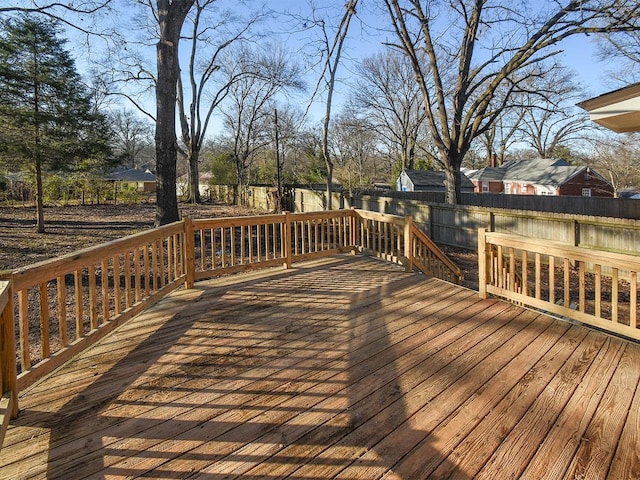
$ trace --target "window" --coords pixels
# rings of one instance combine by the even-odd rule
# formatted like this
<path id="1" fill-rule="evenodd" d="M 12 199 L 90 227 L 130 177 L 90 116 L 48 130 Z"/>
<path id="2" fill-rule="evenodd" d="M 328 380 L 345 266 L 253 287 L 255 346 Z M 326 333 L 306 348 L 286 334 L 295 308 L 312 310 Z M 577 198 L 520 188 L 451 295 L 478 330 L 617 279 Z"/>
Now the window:
<path id="1" fill-rule="evenodd" d="M 583 188 L 582 191 L 582 196 L 585 197 L 591 197 L 591 188 Z"/>
<path id="2" fill-rule="evenodd" d="M 482 192 L 484 193 L 489 192 L 489 182 L 482 182 Z"/>

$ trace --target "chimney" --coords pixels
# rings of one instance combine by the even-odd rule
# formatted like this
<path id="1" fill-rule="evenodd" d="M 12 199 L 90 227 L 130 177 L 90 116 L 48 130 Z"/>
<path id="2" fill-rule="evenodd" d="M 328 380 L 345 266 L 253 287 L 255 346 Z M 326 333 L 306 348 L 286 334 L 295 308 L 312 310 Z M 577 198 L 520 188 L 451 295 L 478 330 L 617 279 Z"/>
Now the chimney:
<path id="1" fill-rule="evenodd" d="M 493 169 L 494 168 L 497 166 L 497 156 L 495 152 L 492 152 L 491 155 L 490 165 Z"/>

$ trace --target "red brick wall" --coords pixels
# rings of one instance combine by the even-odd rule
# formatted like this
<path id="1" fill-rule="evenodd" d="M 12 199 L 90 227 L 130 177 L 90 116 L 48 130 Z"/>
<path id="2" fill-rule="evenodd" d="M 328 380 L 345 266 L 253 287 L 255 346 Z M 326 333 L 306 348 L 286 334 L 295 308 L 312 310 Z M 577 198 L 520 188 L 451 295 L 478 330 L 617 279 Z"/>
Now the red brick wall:
<path id="1" fill-rule="evenodd" d="M 591 174 L 582 173 L 573 177 L 571 180 L 560 187 L 559 195 L 567 195 L 582 196 L 582 188 L 591 188 L 591 196 L 608 197 L 613 197 L 613 188 L 599 177 Z"/>

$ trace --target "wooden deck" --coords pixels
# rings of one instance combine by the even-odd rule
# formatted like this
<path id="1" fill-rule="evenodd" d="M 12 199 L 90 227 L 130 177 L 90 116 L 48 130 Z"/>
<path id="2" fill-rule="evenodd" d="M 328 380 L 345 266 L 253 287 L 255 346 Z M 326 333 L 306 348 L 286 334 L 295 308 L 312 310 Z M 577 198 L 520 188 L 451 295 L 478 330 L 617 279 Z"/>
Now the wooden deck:
<path id="1" fill-rule="evenodd" d="M 393 265 L 362 257 L 341 256 L 284 270 L 273 270 L 222 278 L 197 284 L 195 289 L 177 291 L 20 396 L 21 413 L 9 428 L 0 457 L 0 479 L 146 478 L 253 479 L 475 478 L 624 479 L 640 478 L 640 346 L 496 300 L 480 300 L 477 293 L 441 281 L 407 273 Z"/>

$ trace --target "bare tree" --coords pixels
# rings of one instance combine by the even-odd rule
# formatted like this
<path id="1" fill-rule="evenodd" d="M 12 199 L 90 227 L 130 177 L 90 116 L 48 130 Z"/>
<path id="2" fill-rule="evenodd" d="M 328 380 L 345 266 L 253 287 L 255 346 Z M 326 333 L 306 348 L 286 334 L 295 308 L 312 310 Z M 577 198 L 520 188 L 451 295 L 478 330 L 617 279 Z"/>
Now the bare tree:
<path id="1" fill-rule="evenodd" d="M 403 169 L 414 169 L 418 144 L 425 131 L 425 114 L 420 93 L 411 64 L 401 52 L 387 49 L 383 52 L 364 59 L 357 68 L 358 84 L 353 87 L 352 94 L 353 107 L 359 111 L 361 116 L 366 115 L 368 123 L 375 129 L 389 152 L 397 152 L 399 161 Z"/>
<path id="2" fill-rule="evenodd" d="M 334 127 L 334 139 L 332 143 L 334 152 L 333 156 L 337 159 L 336 174 L 342 185 L 352 193 L 354 188 L 370 185 L 377 173 L 372 161 L 373 155 L 376 151 L 376 134 L 371 124 L 362 119 L 351 110 L 346 109 L 336 119 Z"/>
<path id="3" fill-rule="evenodd" d="M 144 120 L 139 117 L 131 110 L 121 110 L 114 113 L 111 118 L 112 129 L 114 134 L 114 152 L 119 158 L 124 163 L 131 168 L 135 167 L 141 153 L 149 147 L 153 140 L 152 134 L 153 128 L 148 121 Z"/>
<path id="4" fill-rule="evenodd" d="M 620 192 L 626 188 L 632 187 L 636 188 L 640 187 L 640 135 L 636 134 L 625 134 L 623 135 L 609 136 L 603 139 L 598 139 L 595 143 L 595 157 L 592 161 L 593 165 L 599 173 L 605 175 L 614 188 L 614 197 L 619 197 Z"/>
<path id="5" fill-rule="evenodd" d="M 242 194 L 243 188 L 248 183 L 248 172 L 256 152 L 270 144 L 273 118 L 274 102 L 278 94 L 291 90 L 299 90 L 303 88 L 299 66 L 287 54 L 283 49 L 275 45 L 267 45 L 264 50 L 252 49 L 245 47 L 225 55 L 224 67 L 229 78 L 236 78 L 229 85 L 227 98 L 224 106 L 220 108 L 224 121 L 224 126 L 232 139 L 234 163 L 236 167 L 238 193 Z"/>
<path id="6" fill-rule="evenodd" d="M 528 91 L 523 97 L 524 102 L 520 109 L 522 116 L 519 126 L 519 139 L 534 149 L 541 158 L 550 158 L 560 146 L 565 146 L 584 137 L 585 133 L 594 128 L 588 120 L 588 114 L 576 108 L 575 104 L 585 97 L 580 86 L 575 83 L 573 73 L 557 65 L 552 65 L 547 71 L 546 75 L 534 72 L 527 80 L 532 84 Z"/>
<path id="7" fill-rule="evenodd" d="M 156 121 L 155 141 L 156 145 L 157 206 L 156 215 L 156 225 L 162 225 L 179 220 L 176 187 L 177 150 L 176 131 L 176 116 L 177 84 L 180 73 L 178 57 L 178 46 L 183 25 L 186 17 L 196 0 L 157 0 L 157 7 L 154 11 L 159 27 L 159 39 L 157 45 Z"/>
<path id="8" fill-rule="evenodd" d="M 599 38 L 600 56 L 603 60 L 606 60 L 611 69 L 610 74 L 613 79 L 618 83 L 625 85 L 631 83 L 636 83 L 640 78 L 640 31 L 632 31 L 616 36 L 602 36 Z"/>
<path id="9" fill-rule="evenodd" d="M 428 126 L 445 170 L 448 203 L 459 203 L 461 190 L 460 166 L 473 141 L 488 130 L 515 93 L 523 89 L 523 77 L 518 73 L 553 56 L 560 51 L 553 48 L 562 40 L 575 34 L 626 31 L 640 29 L 640 6 L 636 0 L 550 0 L 542 2 L 535 11 L 530 8 L 514 8 L 513 3 L 502 0 L 453 0 L 446 2 L 431 0 L 383 0 L 397 39 L 393 46 L 406 54 L 411 62 L 422 95 Z M 495 102 L 496 94 L 503 91 L 503 101 Z M 420 62 L 423 54 L 428 58 L 428 62 Z"/>
<path id="10" fill-rule="evenodd" d="M 41 2 L 34 0 L 5 0 L 4 5 L 0 5 L 0 15 L 23 14 L 37 14 L 46 16 L 59 23 L 89 36 L 100 36 L 106 39 L 114 34 L 113 30 L 105 30 L 101 27 L 99 19 L 102 14 L 112 14 L 113 0 L 89 0 L 63 1 L 53 1 Z"/>
<path id="11" fill-rule="evenodd" d="M 323 61 L 322 68 L 311 100 L 312 102 L 323 84 L 326 88 L 325 110 L 322 125 L 322 154 L 326 168 L 326 209 L 331 211 L 332 207 L 333 173 L 334 165 L 331 155 L 329 140 L 329 132 L 334 91 L 337 75 L 337 70 L 340 64 L 344 45 L 351 20 L 356 13 L 357 0 L 349 0 L 346 4 L 344 13 L 335 32 L 335 36 L 331 38 L 326 20 L 322 18 L 316 18 L 316 9 L 313 10 L 313 17 L 310 21 L 313 25 L 320 26 Z"/>
<path id="12" fill-rule="evenodd" d="M 257 13 L 245 19 L 229 11 L 217 12 L 215 19 L 206 14 L 215 0 L 196 0 L 189 24 L 190 30 L 188 37 L 190 44 L 188 65 L 186 71 L 186 81 L 178 80 L 178 108 L 181 130 L 181 139 L 184 146 L 188 165 L 189 201 L 196 203 L 200 203 L 199 180 L 199 169 L 200 153 L 212 115 L 226 97 L 233 82 L 250 72 L 235 71 L 230 76 L 223 76 L 220 63 L 222 53 L 236 43 L 242 43 L 248 40 L 252 26 L 258 22 L 265 13 Z"/>

